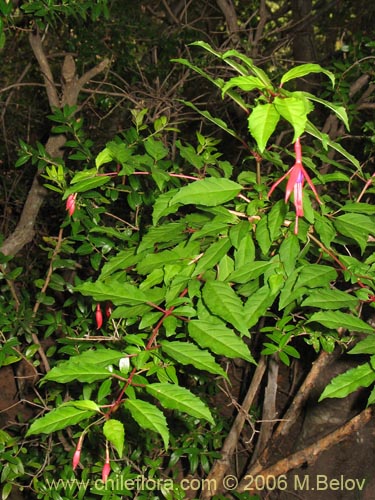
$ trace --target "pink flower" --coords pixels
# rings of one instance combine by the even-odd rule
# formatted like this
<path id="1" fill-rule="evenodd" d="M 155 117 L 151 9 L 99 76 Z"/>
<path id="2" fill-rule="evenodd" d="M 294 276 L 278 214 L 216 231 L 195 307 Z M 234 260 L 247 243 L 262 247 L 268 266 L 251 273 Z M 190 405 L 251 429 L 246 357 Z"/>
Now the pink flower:
<path id="1" fill-rule="evenodd" d="M 71 217 L 74 213 L 76 208 L 76 201 L 77 193 L 73 193 L 68 196 L 66 203 L 66 209 L 68 212 Z"/>
<path id="2" fill-rule="evenodd" d="M 79 438 L 75 452 L 73 456 L 72 464 L 73 466 L 73 470 L 75 470 L 79 464 L 82 446 L 84 435 L 83 433 Z"/>
<path id="3" fill-rule="evenodd" d="M 107 446 L 106 451 L 106 458 L 105 463 L 102 470 L 102 480 L 105 484 L 107 480 L 110 473 L 111 468 L 110 465 L 109 450 Z"/>
<path id="4" fill-rule="evenodd" d="M 294 165 L 279 179 L 272 185 L 267 197 L 269 197 L 277 186 L 288 176 L 289 176 L 285 192 L 285 202 L 288 202 L 292 192 L 294 193 L 294 203 L 296 211 L 295 234 L 298 234 L 298 219 L 300 216 L 304 216 L 303 205 L 303 186 L 305 179 L 312 190 L 316 199 L 320 204 L 322 203 L 308 173 L 307 173 L 302 164 L 302 153 L 300 141 L 298 137 L 295 142 L 295 154 L 296 160 Z"/>
<path id="5" fill-rule="evenodd" d="M 102 313 L 100 304 L 98 303 L 96 307 L 96 311 L 95 315 L 96 319 L 97 329 L 100 329 L 103 323 L 103 315 Z"/>

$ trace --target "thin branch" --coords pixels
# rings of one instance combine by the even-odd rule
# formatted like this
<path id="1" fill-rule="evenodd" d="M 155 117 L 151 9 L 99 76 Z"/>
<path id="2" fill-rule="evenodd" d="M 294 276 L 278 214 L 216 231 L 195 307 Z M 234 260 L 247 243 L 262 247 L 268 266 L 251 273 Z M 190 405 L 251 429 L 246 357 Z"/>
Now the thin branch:
<path id="1" fill-rule="evenodd" d="M 284 458 L 266 469 L 262 469 L 256 472 L 256 477 L 262 477 L 266 478 L 270 476 L 275 477 L 285 474 L 291 470 L 299 468 L 305 463 L 311 464 L 315 462 L 318 456 L 323 452 L 342 441 L 350 436 L 355 434 L 359 429 L 367 424 L 373 416 L 373 412 L 372 408 L 368 408 L 335 431 L 325 436 L 306 448 Z M 246 491 L 250 494 L 248 490 L 250 480 L 246 479 L 240 482 L 236 491 L 240 493 Z M 245 477 L 249 477 L 248 471 Z"/>
<path id="2" fill-rule="evenodd" d="M 208 500 L 218 491 L 225 475 L 230 466 L 232 456 L 235 450 L 241 433 L 249 411 L 259 387 L 266 369 L 266 362 L 265 357 L 261 357 L 256 369 L 250 385 L 239 412 L 236 417 L 231 429 L 226 438 L 223 446 L 221 450 L 221 458 L 215 461 L 212 468 L 207 477 L 207 483 L 211 488 L 203 490 L 200 498 L 203 500 Z M 215 489 L 211 489 L 212 485 Z"/>

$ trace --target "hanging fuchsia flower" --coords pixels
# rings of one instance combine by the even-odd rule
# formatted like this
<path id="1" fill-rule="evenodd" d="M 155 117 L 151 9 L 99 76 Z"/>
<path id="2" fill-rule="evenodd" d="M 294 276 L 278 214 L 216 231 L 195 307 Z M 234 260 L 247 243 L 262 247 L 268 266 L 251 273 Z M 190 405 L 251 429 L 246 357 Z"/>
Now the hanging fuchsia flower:
<path id="1" fill-rule="evenodd" d="M 73 470 L 75 470 L 79 464 L 82 446 L 84 435 L 83 433 L 79 438 L 75 452 L 73 456 L 72 464 L 73 466 Z"/>
<path id="2" fill-rule="evenodd" d="M 74 213 L 76 208 L 76 201 L 77 193 L 73 193 L 68 196 L 66 203 L 66 209 L 68 212 L 71 217 Z"/>
<path id="3" fill-rule="evenodd" d="M 98 303 L 96 307 L 96 313 L 95 313 L 97 329 L 99 329 L 102 327 L 103 321 L 103 316 L 100 304 Z"/>
<path id="4" fill-rule="evenodd" d="M 294 198 L 293 202 L 296 210 L 295 234 L 298 234 L 298 217 L 304 216 L 303 205 L 303 186 L 305 179 L 312 190 L 316 199 L 320 204 L 322 203 L 314 186 L 310 177 L 302 165 L 302 151 L 299 137 L 295 142 L 295 154 L 296 160 L 294 165 L 279 179 L 272 185 L 267 197 L 269 197 L 277 186 L 288 176 L 289 176 L 285 192 L 285 202 L 288 201 L 293 190 Z"/>
<path id="5" fill-rule="evenodd" d="M 110 463 L 109 450 L 107 446 L 106 451 L 106 456 L 105 463 L 102 470 L 102 480 L 105 484 L 107 480 L 111 470 Z"/>
<path id="6" fill-rule="evenodd" d="M 111 318 L 110 317 L 112 313 L 112 303 L 108 302 L 107 302 L 105 306 L 105 314 L 107 318 Z"/>

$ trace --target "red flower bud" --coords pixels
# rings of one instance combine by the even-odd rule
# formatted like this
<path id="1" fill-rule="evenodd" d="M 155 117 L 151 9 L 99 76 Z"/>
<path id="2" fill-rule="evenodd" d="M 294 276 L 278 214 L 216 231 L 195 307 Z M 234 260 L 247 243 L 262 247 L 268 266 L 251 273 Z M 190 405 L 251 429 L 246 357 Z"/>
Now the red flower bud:
<path id="1" fill-rule="evenodd" d="M 68 196 L 66 203 L 66 209 L 68 212 L 71 217 L 74 214 L 76 206 L 76 201 L 77 193 L 73 193 Z"/>
<path id="2" fill-rule="evenodd" d="M 107 447 L 106 452 L 106 458 L 105 463 L 102 470 L 102 480 L 105 484 L 107 480 L 110 473 L 111 468 L 110 465 L 109 450 Z"/>
<path id="3" fill-rule="evenodd" d="M 107 318 L 111 318 L 110 317 L 112 313 L 112 304 L 108 302 L 105 307 L 105 314 Z"/>
<path id="4" fill-rule="evenodd" d="M 102 327 L 103 321 L 103 317 L 100 304 L 98 303 L 96 307 L 96 311 L 95 315 L 96 319 L 97 329 L 99 329 Z"/>
<path id="5" fill-rule="evenodd" d="M 84 435 L 82 434 L 79 439 L 77 445 L 75 452 L 73 456 L 72 464 L 73 466 L 73 470 L 75 470 L 79 464 L 82 446 L 83 440 Z"/>

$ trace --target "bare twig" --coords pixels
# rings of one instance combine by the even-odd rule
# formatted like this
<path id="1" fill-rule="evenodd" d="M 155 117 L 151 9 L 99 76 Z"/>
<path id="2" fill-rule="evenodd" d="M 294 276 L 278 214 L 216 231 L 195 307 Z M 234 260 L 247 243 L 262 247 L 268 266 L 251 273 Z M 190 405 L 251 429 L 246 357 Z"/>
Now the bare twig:
<path id="1" fill-rule="evenodd" d="M 207 478 L 207 483 L 210 487 L 214 486 L 214 490 L 210 489 L 206 489 L 202 491 L 201 498 L 203 500 L 208 500 L 217 492 L 228 469 L 229 468 L 231 459 L 236 447 L 250 408 L 257 392 L 266 368 L 266 361 L 264 357 L 261 356 L 250 385 L 239 412 L 236 417 L 231 429 L 226 438 L 223 446 L 221 450 L 221 458 L 216 460 Z M 213 482 L 209 480 L 213 478 Z"/>
<path id="2" fill-rule="evenodd" d="M 267 463 L 270 455 L 282 438 L 285 438 L 292 426 L 294 425 L 302 411 L 303 407 L 315 385 L 317 379 L 325 367 L 334 360 L 334 355 L 328 353 L 323 351 L 316 360 L 294 399 L 288 409 L 282 420 L 276 429 L 272 437 L 273 446 L 265 448 L 257 460 L 251 465 L 246 474 L 251 475 L 257 474 Z"/>
<path id="3" fill-rule="evenodd" d="M 276 477 L 286 473 L 291 470 L 298 468 L 305 463 L 312 464 L 322 452 L 339 443 L 353 434 L 369 422 L 373 415 L 372 408 L 367 408 L 355 417 L 338 429 L 320 439 L 308 447 L 280 460 L 271 466 L 265 469 L 261 469 L 256 472 L 257 477 L 261 476 L 265 478 L 268 476 Z M 242 480 L 237 488 L 237 492 L 248 491 L 249 480 Z M 247 472 L 245 476 L 249 477 Z"/>

